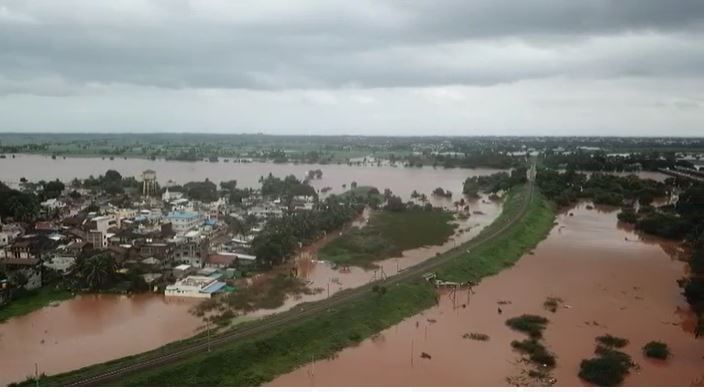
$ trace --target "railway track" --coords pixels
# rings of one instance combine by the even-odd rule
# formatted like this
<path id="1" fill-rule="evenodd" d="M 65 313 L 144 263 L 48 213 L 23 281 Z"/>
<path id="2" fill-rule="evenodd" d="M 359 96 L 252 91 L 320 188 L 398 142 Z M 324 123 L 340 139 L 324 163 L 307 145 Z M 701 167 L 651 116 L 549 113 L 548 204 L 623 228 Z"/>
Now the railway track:
<path id="1" fill-rule="evenodd" d="M 523 202 L 516 215 L 511 217 L 500 217 L 476 237 L 438 256 L 404 270 L 383 280 L 374 281 L 356 288 L 342 291 L 326 299 L 311 303 L 304 303 L 290 310 L 272 315 L 251 323 L 246 324 L 236 329 L 218 334 L 209 339 L 204 337 L 195 339 L 184 345 L 160 349 L 141 355 L 133 362 L 118 363 L 97 373 L 89 374 L 89 367 L 84 375 L 79 374 L 60 383 L 61 386 L 92 386 L 103 385 L 126 375 L 173 363 L 194 355 L 210 351 L 215 347 L 240 339 L 253 337 L 283 326 L 289 326 L 321 313 L 334 310 L 338 306 L 369 293 L 373 285 L 393 285 L 418 279 L 425 273 L 430 272 L 459 256 L 502 234 L 515 223 L 523 218 L 534 195 L 534 176 L 535 170 L 533 166 L 528 172 L 528 180 L 523 197 Z"/>

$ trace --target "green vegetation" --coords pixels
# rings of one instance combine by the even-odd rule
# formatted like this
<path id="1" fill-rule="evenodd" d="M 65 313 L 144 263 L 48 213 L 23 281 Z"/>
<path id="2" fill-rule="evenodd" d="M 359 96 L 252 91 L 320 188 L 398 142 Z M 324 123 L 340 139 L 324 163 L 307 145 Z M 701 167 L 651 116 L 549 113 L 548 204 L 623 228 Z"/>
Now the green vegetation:
<path id="1" fill-rule="evenodd" d="M 17 221 L 31 221 L 36 218 L 40 211 L 40 200 L 35 194 L 12 189 L 0 181 L 0 219 L 6 220 L 7 218 L 11 218 Z"/>
<path id="2" fill-rule="evenodd" d="M 517 185 L 524 183 L 526 180 L 526 167 L 521 167 L 523 168 L 511 170 L 511 174 L 504 172 L 495 173 L 487 176 L 476 176 L 467 178 L 464 182 L 463 187 L 463 194 L 473 197 L 478 197 L 478 192 L 482 191 L 484 192 L 495 193 L 504 190 L 508 190 Z"/>
<path id="3" fill-rule="evenodd" d="M 541 316 L 525 314 L 521 316 L 509 319 L 504 323 L 514 330 L 527 334 L 531 338 L 520 341 L 515 340 L 511 342 L 512 348 L 524 354 L 528 355 L 528 359 L 537 366 L 537 370 L 535 374 L 535 378 L 543 378 L 547 377 L 547 370 L 555 367 L 556 363 L 555 356 L 544 346 L 540 340 L 548 320 Z"/>
<path id="4" fill-rule="evenodd" d="M 607 349 L 601 352 L 598 357 L 581 361 L 579 375 L 582 379 L 598 386 L 616 386 L 622 383 L 625 376 L 629 374 L 630 370 L 634 365 L 630 357 L 625 353 L 618 351 Z"/>
<path id="5" fill-rule="evenodd" d="M 140 182 L 133 177 L 123 177 L 118 171 L 110 169 L 106 171 L 105 175 L 101 175 L 97 178 L 91 176 L 81 182 L 80 180 L 76 179 L 73 180 L 73 185 L 81 185 L 94 191 L 100 191 L 112 195 L 117 195 L 125 193 L 128 188 L 137 189 L 140 187 Z"/>
<path id="6" fill-rule="evenodd" d="M 62 301 L 73 297 L 74 294 L 64 289 L 46 286 L 39 289 L 26 292 L 22 297 L 13 299 L 10 303 L 0 307 L 0 323 L 10 318 L 27 314 L 48 305 L 53 302 Z"/>
<path id="7" fill-rule="evenodd" d="M 304 294 L 312 292 L 303 281 L 295 277 L 280 273 L 275 274 L 265 274 L 255 279 L 252 284 L 238 289 L 237 291 L 205 300 L 195 307 L 195 313 L 199 316 L 203 316 L 207 313 L 212 315 L 213 311 L 219 311 L 221 315 L 230 315 L 230 320 L 235 316 L 234 311 L 248 312 L 257 309 L 274 309 L 284 304 L 287 294 Z M 219 317 L 225 321 L 226 317 Z"/>
<path id="8" fill-rule="evenodd" d="M 553 225 L 555 210 L 553 204 L 549 202 L 540 194 L 536 193 L 529 202 L 526 214 L 517 224 L 513 224 L 502 234 L 501 238 L 511 238 L 511 241 L 499 240 L 489 240 L 473 248 L 471 252 L 457 253 L 453 255 L 453 259 L 438 271 L 440 279 L 459 282 L 478 281 L 483 277 L 494 274 L 507 267 L 512 265 L 527 251 L 531 249 L 547 235 Z M 505 222 L 515 216 L 522 207 L 527 196 L 527 192 L 522 191 L 527 184 L 512 188 L 506 197 L 502 212 L 495 222 Z M 482 238 L 482 232 L 477 238 Z"/>
<path id="9" fill-rule="evenodd" d="M 529 360 L 537 365 L 552 368 L 556 366 L 556 360 L 554 355 L 548 351 L 544 345 L 538 339 L 527 339 L 520 341 L 515 340 L 511 342 L 511 347 L 529 356 Z"/>
<path id="10" fill-rule="evenodd" d="M 540 169 L 537 174 L 536 180 L 542 190 L 547 197 L 562 206 L 567 206 L 575 202 L 580 198 L 587 198 L 592 200 L 597 204 L 620 206 L 626 201 L 634 202 L 638 200 L 642 204 L 649 204 L 653 199 L 666 196 L 667 188 L 665 183 L 647 179 L 641 179 L 635 175 L 620 176 L 598 173 L 592 173 L 589 177 L 585 174 L 570 169 L 563 172 L 547 169 Z"/>
<path id="11" fill-rule="evenodd" d="M 319 238 L 325 233 L 339 229 L 348 223 L 364 209 L 364 204 L 346 203 L 340 203 L 336 196 L 330 196 L 323 202 L 318 204 L 314 210 L 308 210 L 296 211 L 278 218 L 268 220 L 262 232 L 257 235 L 253 241 L 252 248 L 258 260 L 272 264 L 280 264 L 293 254 L 299 244 L 307 244 Z"/>
<path id="12" fill-rule="evenodd" d="M 686 167 L 693 168 L 692 163 L 677 159 L 675 152 L 661 152 L 656 150 L 666 150 L 655 146 L 650 146 L 649 152 L 633 153 L 627 156 L 615 155 L 609 155 L 604 151 L 583 151 L 579 150 L 571 154 L 555 153 L 548 152 L 543 158 L 543 162 L 547 167 L 558 168 L 563 168 L 567 167 L 576 170 L 595 171 L 618 172 L 630 172 L 642 170 L 655 171 L 659 169 L 668 168 L 678 165 Z"/>
<path id="13" fill-rule="evenodd" d="M 300 322 L 274 330 L 260 337 L 227 344 L 217 348 L 212 353 L 199 355 L 173 366 L 121 379 L 119 384 L 130 386 L 252 386 L 268 382 L 277 375 L 290 371 L 313 358 L 317 360 L 330 357 L 345 347 L 354 344 L 436 303 L 436 296 L 432 287 L 426 284 L 403 284 L 389 288 L 384 295 L 373 294 L 365 296 L 319 317 L 305 319 Z"/>
<path id="14" fill-rule="evenodd" d="M 544 330 L 548 321 L 547 319 L 541 316 L 525 314 L 521 316 L 512 318 L 507 320 L 505 324 L 514 330 L 526 333 L 531 337 L 537 339 L 542 337 L 543 330 Z"/>
<path id="15" fill-rule="evenodd" d="M 631 368 L 636 366 L 629 355 L 623 352 L 613 349 L 623 347 L 628 344 L 628 340 L 607 334 L 595 338 L 597 343 L 595 351 L 597 357 L 581 361 L 579 375 L 584 380 L 599 386 L 616 386 L 622 383 L 625 376 L 629 374 Z"/>
<path id="16" fill-rule="evenodd" d="M 650 358 L 660 359 L 663 360 L 667 359 L 670 355 L 670 351 L 666 343 L 658 341 L 652 341 L 643 346 L 643 351 L 646 356 Z"/>
<path id="17" fill-rule="evenodd" d="M 206 179 L 202 182 L 189 182 L 183 185 L 183 190 L 186 195 L 191 199 L 203 202 L 212 202 L 218 200 L 219 196 L 217 190 L 217 185 L 209 180 L 210 179 Z"/>
<path id="18" fill-rule="evenodd" d="M 623 348 L 630 342 L 626 339 L 622 338 L 613 336 L 609 334 L 599 336 L 594 339 L 600 344 L 606 347 L 611 348 Z"/>
<path id="19" fill-rule="evenodd" d="M 339 264 L 361 266 L 367 268 L 373 267 L 372 262 L 390 257 L 399 256 L 405 250 L 425 246 L 442 244 L 453 232 L 455 226 L 450 223 L 452 215 L 439 209 L 433 209 L 429 211 L 419 208 L 410 208 L 400 212 L 384 211 L 378 211 L 373 213 L 368 224 L 361 228 L 353 228 L 324 246 L 318 253 L 320 258 Z"/>

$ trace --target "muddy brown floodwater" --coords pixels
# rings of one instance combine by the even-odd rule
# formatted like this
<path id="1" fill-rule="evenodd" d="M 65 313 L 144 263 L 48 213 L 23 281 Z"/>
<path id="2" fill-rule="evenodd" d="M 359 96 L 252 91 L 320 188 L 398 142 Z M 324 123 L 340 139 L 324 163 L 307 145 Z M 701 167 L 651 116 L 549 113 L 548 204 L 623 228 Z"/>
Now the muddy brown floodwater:
<path id="1" fill-rule="evenodd" d="M 275 379 L 271 386 L 508 386 L 507 378 L 521 375 L 527 368 L 510 346 L 512 339 L 523 339 L 524 335 L 511 330 L 503 324 L 509 318 L 526 313 L 543 315 L 550 319 L 544 338 L 546 346 L 556 354 L 558 366 L 553 372 L 559 386 L 577 386 L 586 385 L 577 377 L 580 360 L 593 357 L 595 337 L 607 333 L 629 339 L 630 343 L 624 350 L 641 366 L 625 379 L 626 386 L 676 386 L 703 385 L 703 340 L 693 338 L 693 315 L 680 293 L 677 282 L 685 273 L 685 263 L 674 258 L 679 249 L 677 244 L 646 237 L 617 225 L 616 211 L 589 209 L 583 204 L 560 215 L 548 238 L 539 244 L 535 251 L 522 257 L 514 267 L 483 280 L 475 289 L 475 295 L 461 290 L 454 294 L 441 291 L 439 305 L 404 321 L 353 347 L 344 350 L 334 359 L 316 361 Z M 649 360 L 642 355 L 641 347 L 650 340 L 662 340 L 670 346 L 673 356 L 664 362 Z M 544 310 L 543 303 L 547 297 L 560 297 L 564 302 L 555 313 Z M 463 339 L 463 334 L 470 332 L 486 333 L 491 338 L 486 342 Z M 421 352 L 429 354 L 431 359 L 421 358 Z"/>
<path id="2" fill-rule="evenodd" d="M 113 295 L 82 295 L 63 302 L 54 307 L 46 307 L 26 315 L 9 319 L 0 325 L 0 384 L 5 385 L 12 382 L 23 380 L 34 373 L 36 363 L 40 373 L 53 374 L 77 369 L 85 366 L 147 351 L 173 341 L 192 336 L 202 324 L 200 319 L 187 312 L 199 300 L 165 298 L 161 295 L 140 294 L 131 296 Z"/>
<path id="3" fill-rule="evenodd" d="M 328 187 L 332 188 L 330 193 L 340 193 L 347 190 L 351 182 L 355 181 L 360 185 L 376 186 L 381 191 L 388 188 L 404 199 L 408 199 L 414 189 L 429 196 L 435 188 L 440 187 L 452 191 L 455 199 L 460 196 L 464 180 L 468 177 L 492 174 L 503 170 L 482 168 L 470 169 L 448 169 L 428 167 L 416 168 L 409 167 L 328 165 L 296 164 L 277 164 L 270 162 L 237 163 L 231 162 L 186 162 L 159 160 L 153 161 L 145 159 L 110 159 L 69 157 L 55 160 L 48 156 L 24 154 L 17 154 L 15 158 L 0 159 L 0 181 L 12 186 L 17 186 L 22 176 L 32 181 L 59 179 L 66 182 L 76 178 L 82 179 L 87 177 L 103 175 L 109 169 L 117 170 L 124 176 L 134 176 L 139 179 L 144 170 L 151 169 L 156 171 L 158 181 L 162 186 L 170 180 L 180 184 L 192 181 L 202 181 L 207 178 L 218 185 L 222 181 L 237 180 L 239 187 L 260 188 L 259 178 L 270 173 L 279 177 L 293 175 L 302 180 L 309 170 L 322 169 L 323 178 L 311 180 L 311 185 L 318 190 Z M 439 203 L 444 200 L 436 199 Z"/>

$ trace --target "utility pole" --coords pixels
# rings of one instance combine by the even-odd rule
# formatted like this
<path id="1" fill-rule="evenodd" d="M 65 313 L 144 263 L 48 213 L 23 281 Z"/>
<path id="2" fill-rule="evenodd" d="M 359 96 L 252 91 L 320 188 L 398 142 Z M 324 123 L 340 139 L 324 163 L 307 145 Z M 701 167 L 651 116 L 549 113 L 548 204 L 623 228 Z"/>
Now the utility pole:
<path id="1" fill-rule="evenodd" d="M 38 367 L 38 363 L 35 362 L 35 383 L 36 387 L 39 387 L 39 382 Z"/>
<path id="2" fill-rule="evenodd" d="M 210 320 L 208 320 L 207 323 L 207 332 L 208 348 L 208 352 L 211 352 L 211 339 L 210 324 Z"/>
<path id="3" fill-rule="evenodd" d="M 410 362 L 411 360 L 411 365 L 413 368 L 414 356 L 414 342 L 412 337 L 411 344 L 411 355 Z"/>

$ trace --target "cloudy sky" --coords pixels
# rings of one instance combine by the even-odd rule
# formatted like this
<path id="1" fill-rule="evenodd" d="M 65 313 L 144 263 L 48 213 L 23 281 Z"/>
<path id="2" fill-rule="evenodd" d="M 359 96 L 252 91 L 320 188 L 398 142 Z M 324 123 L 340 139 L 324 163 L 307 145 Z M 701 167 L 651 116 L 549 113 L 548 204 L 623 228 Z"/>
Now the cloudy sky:
<path id="1" fill-rule="evenodd" d="M 336 1 L 126 0 L 114 1 L 74 0 L 0 0 L 0 132 L 253 132 L 315 134 L 582 135 L 703 136 L 703 0 L 573 0 L 509 1 L 494 0 Z"/>

